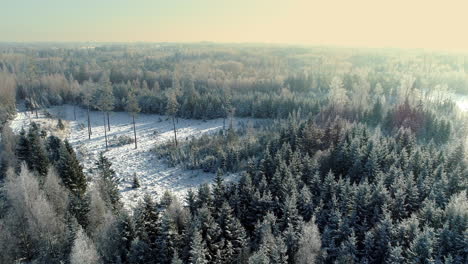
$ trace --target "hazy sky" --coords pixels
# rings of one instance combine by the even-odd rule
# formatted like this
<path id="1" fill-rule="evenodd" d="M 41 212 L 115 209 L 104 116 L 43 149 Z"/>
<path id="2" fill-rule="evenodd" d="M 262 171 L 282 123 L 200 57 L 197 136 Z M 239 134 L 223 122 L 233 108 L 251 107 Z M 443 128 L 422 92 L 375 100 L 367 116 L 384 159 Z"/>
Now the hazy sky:
<path id="1" fill-rule="evenodd" d="M 320 45 L 326 44 L 347 46 L 398 47 L 468 50 L 468 1 L 462 0 L 301 0 L 97 0 L 0 0 L 0 41 L 70 41 L 135 42 L 144 41 L 195 42 L 199 41 L 293 43 Z"/>

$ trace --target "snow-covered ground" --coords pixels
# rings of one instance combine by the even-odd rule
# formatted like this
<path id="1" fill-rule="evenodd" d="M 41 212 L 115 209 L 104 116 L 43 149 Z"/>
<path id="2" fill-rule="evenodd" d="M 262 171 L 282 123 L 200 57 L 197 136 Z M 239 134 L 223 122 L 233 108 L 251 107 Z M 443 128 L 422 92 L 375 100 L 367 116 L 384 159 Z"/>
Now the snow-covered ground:
<path id="1" fill-rule="evenodd" d="M 190 189 L 204 183 L 209 183 L 213 181 L 214 175 L 197 170 L 185 170 L 179 167 L 168 167 L 163 160 L 158 159 L 152 150 L 155 146 L 173 139 L 172 121 L 165 116 L 150 114 L 139 114 L 136 119 L 136 125 L 138 141 L 138 147 L 136 151 L 133 144 L 110 148 L 104 155 L 113 163 L 112 167 L 121 181 L 119 185 L 125 207 L 132 207 L 142 198 L 144 193 L 149 193 L 160 197 L 166 189 L 177 195 L 182 196 Z M 75 149 L 88 175 L 91 175 L 100 151 L 105 151 L 103 113 L 91 111 L 92 135 L 88 140 L 87 127 L 87 117 L 85 109 L 76 108 L 76 122 L 74 119 L 73 106 L 65 105 L 47 109 L 55 118 L 48 118 L 41 112 L 37 118 L 32 114 L 23 110 L 19 107 L 17 116 L 10 124 L 14 132 L 18 133 L 22 126 L 26 128 L 31 121 L 38 122 L 51 133 L 67 139 Z M 223 120 L 219 119 L 206 121 L 179 119 L 177 124 L 178 138 L 180 142 L 190 137 L 218 131 L 223 128 Z M 121 135 L 126 135 L 133 138 L 133 129 L 131 116 L 123 112 L 115 112 L 110 114 L 111 130 L 108 134 L 108 140 Z M 137 175 L 140 181 L 141 187 L 137 189 L 131 189 L 133 174 Z M 64 121 L 66 128 L 63 132 L 55 129 L 59 116 Z M 235 124 L 250 121 L 247 119 L 236 119 Z M 236 175 L 227 175 L 226 180 L 235 180 Z"/>
<path id="2" fill-rule="evenodd" d="M 455 102 L 459 108 L 462 112 L 468 112 L 468 96 L 465 95 L 455 94 L 452 97 L 452 98 Z"/>

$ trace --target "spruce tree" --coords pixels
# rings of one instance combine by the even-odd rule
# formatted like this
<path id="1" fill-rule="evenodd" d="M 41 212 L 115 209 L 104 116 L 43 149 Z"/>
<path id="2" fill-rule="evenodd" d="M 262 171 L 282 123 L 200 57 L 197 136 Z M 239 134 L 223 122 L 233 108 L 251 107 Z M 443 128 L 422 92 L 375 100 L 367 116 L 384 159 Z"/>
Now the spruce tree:
<path id="1" fill-rule="evenodd" d="M 216 213 L 218 213 L 222 206 L 225 199 L 224 195 L 225 189 L 223 182 L 223 178 L 222 177 L 223 173 L 221 169 L 218 169 L 215 179 L 215 184 L 214 182 L 212 193 L 213 191 L 213 204 L 215 212 Z"/>
<path id="2" fill-rule="evenodd" d="M 136 174 L 136 173 L 133 174 L 132 187 L 134 189 L 136 189 L 140 187 L 140 183 L 138 178 Z"/>
<path id="3" fill-rule="evenodd" d="M 57 170 L 65 186 L 71 191 L 73 195 L 83 196 L 85 194 L 87 186 L 86 178 L 83 172 L 82 166 L 80 164 L 73 150 L 66 140 L 65 144 L 60 145 L 59 154 L 60 157 L 56 164 Z"/>
<path id="4" fill-rule="evenodd" d="M 206 243 L 202 238 L 202 236 L 199 230 L 195 230 L 192 240 L 190 244 L 190 263 L 195 264 L 206 264 L 210 262 L 207 259 L 208 252 L 207 251 L 206 247 Z"/>
<path id="5" fill-rule="evenodd" d="M 156 204 L 150 196 L 147 194 L 143 197 L 143 201 L 139 204 L 135 210 L 134 216 L 135 220 L 135 228 L 136 234 L 139 238 L 141 240 L 148 244 L 148 246 L 152 248 L 156 248 L 155 242 L 159 231 L 159 213 Z"/>
<path id="6" fill-rule="evenodd" d="M 239 220 L 233 215 L 232 210 L 228 203 L 224 202 L 221 208 L 218 220 L 218 223 L 221 229 L 221 234 L 225 242 L 224 247 L 222 250 L 223 260 L 230 263 L 238 258 L 244 248 L 247 244 L 245 231 Z"/>
<path id="7" fill-rule="evenodd" d="M 157 251 L 157 259 L 162 263 L 170 263 L 172 258 L 173 258 L 173 254 L 176 249 L 176 238 L 177 234 L 175 224 L 167 212 L 163 214 L 161 221 L 160 231 L 156 239 Z"/>
<path id="8" fill-rule="evenodd" d="M 26 162 L 29 160 L 30 150 L 30 146 L 28 138 L 26 136 L 26 132 L 23 127 L 19 133 L 19 137 L 16 149 L 16 155 L 18 158 L 18 160 Z"/>
<path id="9" fill-rule="evenodd" d="M 37 171 L 40 176 L 45 176 L 48 170 L 49 162 L 48 156 L 41 138 L 39 134 L 39 127 L 33 123 L 30 128 L 27 135 L 29 148 L 29 152 L 28 157 L 26 161 L 28 163 L 28 167 L 32 170 Z"/>
<path id="10" fill-rule="evenodd" d="M 183 262 L 179 257 L 177 251 L 174 251 L 173 256 L 171 260 L 170 264 L 183 264 Z"/>
<path id="11" fill-rule="evenodd" d="M 99 175 L 99 184 L 101 195 L 103 199 L 110 208 L 115 212 L 121 207 L 120 198 L 120 194 L 118 188 L 118 180 L 116 176 L 115 172 L 111 167 L 112 165 L 110 161 L 105 157 L 103 152 L 100 152 L 99 157 L 97 163 L 96 163 Z"/>

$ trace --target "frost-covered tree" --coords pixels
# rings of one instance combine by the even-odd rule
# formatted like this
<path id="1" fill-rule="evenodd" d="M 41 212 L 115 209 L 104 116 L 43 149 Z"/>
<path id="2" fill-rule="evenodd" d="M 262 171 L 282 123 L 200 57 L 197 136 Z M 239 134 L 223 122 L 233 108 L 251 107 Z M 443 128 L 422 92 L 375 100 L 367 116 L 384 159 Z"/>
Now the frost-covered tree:
<path id="1" fill-rule="evenodd" d="M 79 229 L 76 235 L 75 241 L 74 241 L 72 249 L 70 256 L 70 264 L 96 264 L 100 263 L 100 259 L 98 254 L 92 241 L 90 240 L 82 229 Z"/>
<path id="2" fill-rule="evenodd" d="M 104 126 L 104 130 L 106 149 L 107 151 L 108 146 L 107 139 L 107 129 L 109 130 L 110 132 L 110 125 L 109 112 L 113 110 L 114 104 L 114 99 L 111 87 L 110 85 L 104 85 L 97 89 L 94 95 L 94 104 L 96 108 L 100 110 L 103 114 Z M 107 128 L 106 130 L 106 115 L 107 113 Z"/>
<path id="3" fill-rule="evenodd" d="M 199 230 L 195 230 L 193 234 L 195 234 L 194 235 L 190 244 L 190 263 L 197 264 L 206 264 L 210 262 L 207 259 L 207 254 L 208 254 L 206 246 L 206 242 L 202 239 L 202 236 Z"/>
<path id="4" fill-rule="evenodd" d="M 1 259 L 4 259 L 8 263 L 14 260 L 22 259 L 30 261 L 49 262 L 54 262 L 64 258 L 64 248 L 66 245 L 66 228 L 64 219 L 59 217 L 54 207 L 49 201 L 45 193 L 40 187 L 37 177 L 30 172 L 25 165 L 22 165 L 21 172 L 17 175 L 11 170 L 7 173 L 7 177 L 5 185 L 5 198 L 8 202 L 9 206 L 2 219 L 0 219 L 2 230 L 5 230 L 5 235 L 0 236 L 0 248 L 4 248 Z"/>
<path id="5" fill-rule="evenodd" d="M 99 176 L 99 188 L 102 198 L 106 203 L 108 207 L 112 209 L 115 213 L 121 207 L 120 194 L 118 188 L 118 184 L 119 182 L 116 175 L 114 170 L 111 168 L 112 164 L 109 160 L 105 157 L 103 152 L 100 152 L 98 160 L 96 163 Z"/>
<path id="6" fill-rule="evenodd" d="M 174 140 L 176 148 L 178 145 L 177 136 L 177 132 L 175 120 L 180 107 L 178 102 L 177 99 L 177 91 L 173 88 L 166 93 L 167 102 L 166 109 L 166 115 L 170 116 L 172 119 L 174 135 Z"/>
<path id="7" fill-rule="evenodd" d="M 332 80 L 330 84 L 329 97 L 330 103 L 331 103 L 333 107 L 340 107 L 347 103 L 349 100 L 345 89 L 344 88 L 343 82 L 341 78 L 337 76 L 335 76 Z"/>
<path id="8" fill-rule="evenodd" d="M 295 262 L 301 264 L 312 263 L 316 263 L 317 260 L 321 253 L 321 237 L 317 226 L 313 217 L 310 221 L 305 224 L 302 232 L 301 237 L 299 240 L 298 250 L 295 256 Z"/>
<path id="9" fill-rule="evenodd" d="M 128 96 L 128 98 L 126 104 L 126 111 L 131 114 L 132 118 L 134 133 L 135 149 L 137 149 L 137 137 L 136 132 L 135 115 L 141 110 L 138 104 L 138 102 L 134 91 L 131 91 Z"/>

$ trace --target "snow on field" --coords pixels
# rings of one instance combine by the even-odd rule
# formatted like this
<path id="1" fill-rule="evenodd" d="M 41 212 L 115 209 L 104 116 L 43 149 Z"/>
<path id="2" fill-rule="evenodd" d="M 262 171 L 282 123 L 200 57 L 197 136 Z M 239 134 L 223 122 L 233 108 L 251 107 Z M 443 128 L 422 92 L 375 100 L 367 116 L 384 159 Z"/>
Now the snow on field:
<path id="1" fill-rule="evenodd" d="M 134 144 L 109 148 L 105 155 L 112 163 L 117 175 L 121 181 L 119 185 L 125 207 L 133 207 L 142 198 L 144 193 L 149 193 L 160 197 L 166 189 L 179 196 L 183 196 L 189 189 L 204 183 L 209 183 L 213 181 L 214 175 L 197 170 L 185 170 L 179 167 L 169 167 L 163 161 L 158 159 L 152 150 L 155 146 L 173 139 L 172 121 L 166 116 L 150 114 L 139 114 L 136 119 L 136 125 L 138 141 L 138 149 L 134 150 Z M 19 109 L 16 117 L 10 124 L 14 132 L 18 133 L 22 126 L 26 128 L 31 121 L 38 122 L 51 133 L 67 139 L 75 149 L 88 175 L 92 175 L 92 171 L 100 151 L 105 151 L 104 130 L 104 118 L 102 113 L 91 111 L 92 135 L 88 140 L 87 127 L 87 117 L 85 109 L 76 108 L 76 122 L 74 118 L 74 111 L 72 106 L 66 105 L 47 109 L 55 118 L 47 118 L 41 110 L 37 119 L 34 114 Z M 196 120 L 179 119 L 177 124 L 178 138 L 180 142 L 190 137 L 218 131 L 223 128 L 223 120 L 219 119 L 206 121 Z M 115 112 L 110 114 L 111 130 L 108 134 L 109 140 L 122 135 L 133 137 L 133 128 L 130 115 L 123 112 Z M 57 124 L 57 118 L 64 120 L 66 128 L 63 132 L 58 132 L 55 128 Z M 137 189 L 131 188 L 134 173 L 139 177 L 141 187 Z M 226 180 L 234 180 L 237 175 L 227 175 Z M 249 121 L 249 119 L 237 119 L 236 124 Z"/>

